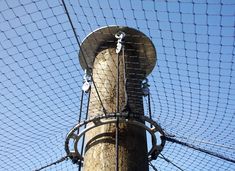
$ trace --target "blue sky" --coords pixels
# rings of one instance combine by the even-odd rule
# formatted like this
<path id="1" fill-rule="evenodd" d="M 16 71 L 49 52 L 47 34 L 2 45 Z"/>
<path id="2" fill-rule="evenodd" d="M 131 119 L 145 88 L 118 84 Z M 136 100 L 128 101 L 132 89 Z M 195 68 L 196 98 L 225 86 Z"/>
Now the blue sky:
<path id="1" fill-rule="evenodd" d="M 221 154 L 230 158 L 235 158 L 235 130 L 235 120 L 234 116 L 235 96 L 234 37 L 235 3 L 231 0 L 200 0 L 196 1 L 186 0 L 175 1 L 151 0 L 116 0 L 65 0 L 80 42 L 92 31 L 100 27 L 110 25 L 122 25 L 135 28 L 146 34 L 153 42 L 157 51 L 157 65 L 149 76 L 153 117 L 167 132 L 175 135 L 178 139 Z M 0 123 L 0 156 L 0 170 L 33 170 L 58 159 L 64 155 L 64 141 L 66 135 L 76 122 L 78 117 L 83 73 L 77 57 L 79 48 L 63 8 L 61 1 L 32 0 L 2 1 L 0 3 Z M 235 165 L 222 160 L 177 144 L 167 143 L 162 154 L 184 170 L 235 170 Z M 177 170 L 174 166 L 161 159 L 157 159 L 153 163 L 159 171 Z M 69 160 L 45 170 L 78 170 Z"/>

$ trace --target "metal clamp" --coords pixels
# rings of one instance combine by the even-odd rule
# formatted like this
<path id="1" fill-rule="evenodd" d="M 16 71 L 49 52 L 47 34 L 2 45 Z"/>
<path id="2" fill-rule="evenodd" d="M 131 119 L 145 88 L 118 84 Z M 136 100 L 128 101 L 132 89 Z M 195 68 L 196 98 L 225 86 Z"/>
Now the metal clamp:
<path id="1" fill-rule="evenodd" d="M 91 76 L 87 74 L 87 70 L 85 68 L 85 73 L 83 77 L 83 83 L 82 90 L 87 93 L 90 89 L 91 85 Z"/>
<path id="2" fill-rule="evenodd" d="M 121 31 L 119 31 L 119 32 L 115 34 L 115 36 L 118 40 L 117 43 L 116 52 L 117 54 L 120 53 L 121 49 L 122 49 L 122 45 L 124 37 L 125 37 L 125 33 Z"/>
<path id="3" fill-rule="evenodd" d="M 82 136 L 84 136 L 87 132 L 96 127 L 103 125 L 112 123 L 116 123 L 117 119 L 118 117 L 119 119 L 119 123 L 125 123 L 133 125 L 141 128 L 147 131 L 151 135 L 152 141 L 152 146 L 148 153 L 148 157 L 149 161 L 154 160 L 155 160 L 160 153 L 162 151 L 165 144 L 165 134 L 160 126 L 154 121 L 146 116 L 134 115 L 130 115 L 121 113 L 121 114 L 117 116 L 114 112 L 110 114 L 104 115 L 100 115 L 87 120 L 78 124 L 70 130 L 66 138 L 65 143 L 65 150 L 67 154 L 72 160 L 75 164 L 76 163 L 83 161 L 83 156 L 79 152 L 78 147 L 78 143 Z M 88 124 L 89 122 L 89 126 L 84 129 L 78 134 L 76 134 L 77 130 L 78 130 Z M 146 122 L 153 127 L 149 127 L 144 124 Z M 159 138 L 155 137 L 157 132 L 159 134 Z M 160 141 L 160 145 L 156 145 L 158 141 Z M 70 147 L 73 147 L 73 150 L 70 150 Z M 72 145 L 69 143 L 73 142 L 73 144 Z M 78 161 L 74 162 L 74 160 Z"/>
<path id="4" fill-rule="evenodd" d="M 149 90 L 150 85 L 148 83 L 148 79 L 146 78 L 142 84 L 142 88 L 143 96 L 148 96 L 150 92 L 150 88 Z"/>

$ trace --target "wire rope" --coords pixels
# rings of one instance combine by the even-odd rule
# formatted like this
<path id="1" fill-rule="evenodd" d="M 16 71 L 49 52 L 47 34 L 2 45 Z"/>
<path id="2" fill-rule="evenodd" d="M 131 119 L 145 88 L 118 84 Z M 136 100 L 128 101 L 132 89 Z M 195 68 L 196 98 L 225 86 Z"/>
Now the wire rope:
<path id="1" fill-rule="evenodd" d="M 87 120 L 88 116 L 89 107 L 90 97 L 91 92 L 89 90 L 87 104 L 86 113 L 85 120 Z M 81 154 L 83 154 L 85 142 L 85 137 L 83 137 L 82 141 L 81 150 Z M 82 163 L 80 163 L 78 169 L 78 171 L 81 171 L 82 165 Z M 86 128 L 86 124 L 85 123 L 84 130 Z"/>
<path id="2" fill-rule="evenodd" d="M 166 141 L 169 141 L 170 142 L 179 144 L 193 149 L 199 151 L 213 156 L 219 158 L 230 162 L 235 163 L 235 159 L 233 159 L 226 157 L 222 155 L 208 150 L 195 146 L 195 145 L 180 141 L 176 139 L 169 137 L 165 137 Z"/>
<path id="3" fill-rule="evenodd" d="M 75 36 L 75 38 L 79 47 L 84 61 L 85 61 L 85 66 L 86 64 L 87 68 L 89 68 L 88 65 L 88 64 L 84 56 L 84 53 L 81 47 L 81 45 L 78 39 L 76 31 L 74 27 L 70 16 L 68 10 L 64 1 L 65 0 L 62 0 L 63 6 L 67 16 L 70 24 L 72 28 L 73 32 Z M 102 101 L 96 85 L 92 75 L 91 73 L 91 79 L 92 81 L 96 92 L 101 105 L 104 113 L 105 114 L 107 113 Z"/>

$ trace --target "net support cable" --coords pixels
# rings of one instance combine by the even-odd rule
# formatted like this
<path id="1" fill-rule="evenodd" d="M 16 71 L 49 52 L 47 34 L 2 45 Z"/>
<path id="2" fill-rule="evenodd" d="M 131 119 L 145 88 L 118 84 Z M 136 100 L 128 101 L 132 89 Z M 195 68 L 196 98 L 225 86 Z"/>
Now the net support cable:
<path id="1" fill-rule="evenodd" d="M 116 163 L 115 170 L 118 171 L 119 169 L 119 117 L 117 116 L 119 113 L 119 75 L 120 77 L 119 71 L 120 63 L 119 54 L 117 54 L 117 59 L 118 57 L 117 62 L 117 95 L 116 99 L 117 97 L 116 106 L 116 114 L 117 118 L 116 123 L 116 127 L 115 142 L 116 158 Z"/>
<path id="2" fill-rule="evenodd" d="M 80 123 L 81 122 L 82 112 L 83 101 L 84 95 L 84 91 L 82 90 L 80 102 L 80 107 L 79 112 L 78 123 Z M 79 128 L 77 131 L 77 134 L 79 134 Z"/>
<path id="3" fill-rule="evenodd" d="M 185 146 L 193 149 L 199 151 L 213 156 L 224 160 L 230 162 L 235 163 L 235 159 L 232 159 L 222 155 L 208 150 L 195 146 L 195 145 L 180 141 L 174 138 L 170 137 L 165 136 L 167 137 L 165 137 L 166 141 L 168 141 L 174 143 L 179 144 L 183 146 Z"/>
<path id="4" fill-rule="evenodd" d="M 68 159 L 69 156 L 65 156 L 63 157 L 58 160 L 47 165 L 35 170 L 35 171 L 39 171 L 45 169 L 49 167 L 60 163 Z"/>
<path id="5" fill-rule="evenodd" d="M 78 171 L 81 171 L 82 166 L 82 162 L 80 160 L 79 162 L 77 158 L 73 158 L 72 156 L 65 155 L 67 156 L 65 156 L 58 160 L 47 165 L 35 170 L 35 171 L 39 171 L 45 169 L 49 167 L 60 163 L 68 159 L 69 156 L 72 160 L 72 162 L 75 164 L 76 163 L 80 164 L 78 166 Z M 80 124 L 82 115 L 82 110 L 84 95 L 84 91 L 82 91 L 81 95 L 80 104 L 78 124 L 79 122 Z M 85 119 L 89 118 L 88 117 L 89 104 L 90 98 L 90 92 L 89 90 L 88 95 L 87 106 Z M 85 139 L 83 137 L 81 149 L 81 154 L 83 154 Z M 79 134 L 80 130 L 81 129 L 77 129 L 77 134 Z M 84 126 L 84 130 L 86 127 L 86 123 Z"/>
<path id="6" fill-rule="evenodd" d="M 154 171 L 158 171 L 156 167 L 150 162 L 149 161 L 149 165 Z"/>
<path id="7" fill-rule="evenodd" d="M 123 63 L 125 63 L 124 55 L 124 48 L 122 40 L 125 36 L 125 34 L 124 32 L 120 32 L 115 35 L 115 37 L 118 39 L 117 44 L 116 52 L 117 54 L 117 86 L 116 93 L 117 91 L 116 102 L 116 118 L 117 116 L 116 125 L 115 143 L 116 159 L 116 163 L 115 170 L 118 171 L 119 171 L 119 116 L 118 116 L 120 113 L 120 94 L 120 55 L 119 55 L 122 50 Z M 125 71 L 125 66 L 124 69 Z"/>
<path id="8" fill-rule="evenodd" d="M 87 102 L 88 100 L 87 104 L 86 113 L 85 120 L 87 120 L 88 116 L 89 107 L 90 97 L 91 91 L 89 91 L 88 94 L 88 98 Z M 81 150 L 81 154 L 83 154 L 85 142 L 85 137 L 83 137 L 82 141 Z M 78 167 L 78 171 L 81 171 L 82 166 L 82 162 L 80 160 L 80 163 Z M 86 123 L 84 126 L 84 129 L 86 129 Z"/>
<path id="9" fill-rule="evenodd" d="M 78 39 L 76 31 L 74 26 L 73 25 L 72 21 L 67 8 L 65 3 L 64 0 L 62 0 L 62 3 L 66 14 L 68 18 L 69 22 L 71 26 L 76 40 L 79 47 L 84 61 L 85 61 L 85 66 L 86 64 L 87 68 L 89 68 L 88 64 L 84 56 L 84 53 L 81 47 L 81 45 Z M 93 79 L 92 73 L 91 75 L 91 79 L 92 81 L 96 92 L 101 105 L 104 113 L 105 114 L 107 113 L 102 101 L 96 85 Z"/>
<path id="10" fill-rule="evenodd" d="M 160 158 L 171 164 L 177 168 L 178 170 L 182 171 L 184 170 L 175 164 L 170 160 L 161 154 L 159 155 L 162 155 L 158 157 Z"/>

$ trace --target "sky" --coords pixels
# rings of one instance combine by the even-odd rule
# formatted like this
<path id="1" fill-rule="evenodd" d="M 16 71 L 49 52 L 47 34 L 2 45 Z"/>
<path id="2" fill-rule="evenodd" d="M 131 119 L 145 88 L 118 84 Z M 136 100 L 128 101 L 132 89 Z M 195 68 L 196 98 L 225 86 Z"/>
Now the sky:
<path id="1" fill-rule="evenodd" d="M 111 25 L 116 25 L 132 27 L 144 33 L 152 40 L 157 52 L 157 63 L 152 73 L 148 76 L 151 94 L 151 106 L 154 120 L 168 133 L 174 135 L 177 139 L 220 154 L 232 159 L 235 159 L 235 124 L 235 87 L 234 44 L 235 2 L 231 0 L 167 0 L 116 0 L 65 0 L 70 15 L 80 43 L 91 32 L 100 27 Z M 0 170 L 34 170 L 55 161 L 65 155 L 64 144 L 66 135 L 77 122 L 80 105 L 82 80 L 84 73 L 79 63 L 78 57 L 79 47 L 61 1 L 35 0 L 0 0 L 0 138 Z M 198 151 L 176 144 L 168 142 L 165 146 L 162 154 L 183 170 L 213 170 L 230 171 L 235 170 L 235 163 L 228 162 Z M 151 163 L 160 171 L 177 170 L 175 166 L 159 158 Z M 77 166 L 75 166 L 69 160 L 44 170 L 77 170 Z M 85 118 L 86 95 L 84 101 L 82 118 Z M 144 99 L 146 116 L 148 112 L 146 109 L 147 99 Z"/>

